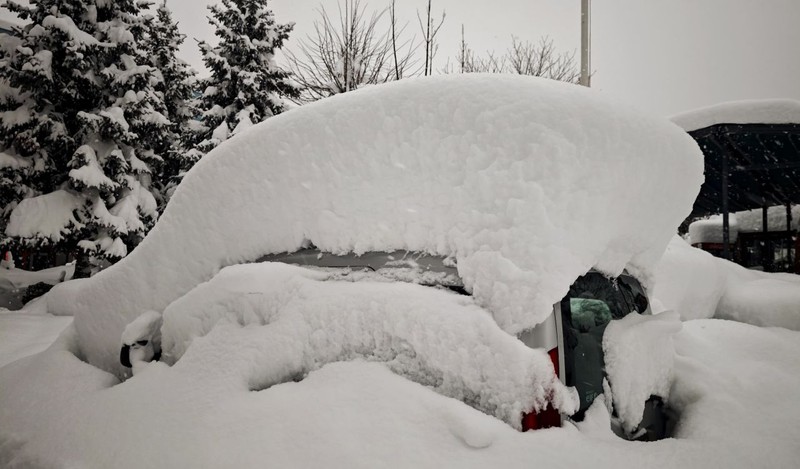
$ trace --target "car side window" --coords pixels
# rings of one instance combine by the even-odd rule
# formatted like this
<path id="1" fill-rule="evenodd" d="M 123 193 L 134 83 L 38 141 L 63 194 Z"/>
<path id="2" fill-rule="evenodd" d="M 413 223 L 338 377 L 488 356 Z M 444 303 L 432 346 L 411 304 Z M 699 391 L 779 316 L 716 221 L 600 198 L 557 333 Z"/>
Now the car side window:
<path id="1" fill-rule="evenodd" d="M 610 279 L 597 272 L 590 272 L 576 280 L 570 288 L 568 295 L 562 300 L 561 307 L 564 347 L 564 359 L 565 383 L 569 386 L 575 386 L 579 396 L 580 408 L 572 417 L 579 422 L 596 397 L 604 392 L 603 385 L 605 363 L 602 347 L 602 340 L 606 326 L 614 319 L 620 319 L 635 309 L 632 305 L 635 299 L 634 285 Z"/>
<path id="2" fill-rule="evenodd" d="M 635 278 L 625 275 L 619 277 L 618 282 L 619 288 L 629 305 L 631 309 L 641 314 L 645 314 L 649 307 L 649 303 L 646 295 L 640 283 Z"/>

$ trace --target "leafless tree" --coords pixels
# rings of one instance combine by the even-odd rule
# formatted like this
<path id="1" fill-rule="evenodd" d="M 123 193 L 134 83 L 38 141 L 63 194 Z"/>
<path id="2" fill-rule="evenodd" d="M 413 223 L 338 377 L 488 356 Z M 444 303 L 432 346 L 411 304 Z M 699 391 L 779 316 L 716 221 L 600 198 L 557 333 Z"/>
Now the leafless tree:
<path id="1" fill-rule="evenodd" d="M 390 29 L 381 22 L 388 9 L 368 14 L 360 0 L 344 0 L 338 3 L 338 18 L 332 18 L 323 5 L 318 8 L 320 17 L 314 24 L 314 33 L 299 42 L 297 53 L 287 50 L 289 66 L 303 92 L 299 101 L 307 102 L 356 89 L 366 84 L 378 84 L 402 78 L 406 69 L 413 66 L 414 41 L 398 39 L 404 32 L 405 26 L 398 28 L 394 8 L 394 1 L 390 10 Z"/>
<path id="2" fill-rule="evenodd" d="M 522 42 L 516 37 L 512 36 L 512 45 L 506 54 L 510 71 L 519 74 L 537 76 L 573 83 L 578 83 L 580 76 L 580 72 L 575 62 L 575 52 L 567 53 L 559 53 L 555 50 L 552 39 L 543 36 L 538 43 Z"/>
<path id="3" fill-rule="evenodd" d="M 466 43 L 464 31 L 464 27 L 462 24 L 461 38 L 461 42 L 457 58 L 460 73 L 474 73 L 478 72 L 489 73 L 504 73 L 506 70 L 506 57 L 502 56 L 498 57 L 492 52 L 487 53 L 486 57 L 478 56 Z M 453 70 L 446 68 L 443 73 L 451 73 Z"/>
<path id="4" fill-rule="evenodd" d="M 432 15 L 432 0 L 428 0 L 425 21 L 424 25 L 418 10 L 417 16 L 423 36 L 423 40 L 425 51 L 425 60 L 422 73 L 426 76 L 433 73 L 433 61 L 438 48 L 435 38 L 445 19 L 446 14 L 443 10 L 441 18 L 437 24 Z"/>
<path id="5" fill-rule="evenodd" d="M 461 45 L 457 58 L 461 73 L 481 72 L 486 73 L 512 73 L 543 77 L 578 84 L 580 73 L 575 61 L 575 52 L 569 53 L 558 53 L 555 49 L 552 39 L 543 36 L 538 43 L 524 42 L 512 35 L 512 46 L 502 56 L 497 56 L 492 52 L 487 52 L 485 56 L 480 56 L 467 46 L 462 25 L 462 34 Z"/>

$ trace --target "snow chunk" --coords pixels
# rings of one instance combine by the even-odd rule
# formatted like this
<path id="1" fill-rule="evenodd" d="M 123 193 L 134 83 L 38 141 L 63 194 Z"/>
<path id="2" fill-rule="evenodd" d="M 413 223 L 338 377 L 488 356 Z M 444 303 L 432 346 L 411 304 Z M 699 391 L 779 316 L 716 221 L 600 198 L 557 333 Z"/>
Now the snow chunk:
<path id="1" fill-rule="evenodd" d="M 23 64 L 22 70 L 35 72 L 39 71 L 43 72 L 48 79 L 52 80 L 52 52 L 48 50 L 41 50 L 34 55 L 30 60 Z"/>
<path id="2" fill-rule="evenodd" d="M 92 207 L 91 212 L 96 221 L 103 226 L 112 229 L 115 233 L 128 234 L 128 226 L 125 218 L 118 216 L 116 213 L 112 214 L 108 209 L 103 199 L 99 196 L 95 196 L 92 201 Z"/>
<path id="3" fill-rule="evenodd" d="M 32 102 L 29 101 L 13 110 L 7 111 L 0 113 L 0 119 L 6 127 L 11 128 L 27 124 L 31 120 L 33 115 L 35 114 Z"/>
<path id="4" fill-rule="evenodd" d="M 137 341 L 144 339 L 157 339 L 160 343 L 162 320 L 162 315 L 155 311 L 147 311 L 140 316 L 125 327 L 121 337 L 121 341 L 122 345 L 132 345 Z"/>
<path id="5" fill-rule="evenodd" d="M 703 157 L 694 140 L 676 125 L 609 101 L 600 93 L 583 87 L 530 77 L 469 74 L 404 80 L 337 96 L 270 118 L 209 153 L 186 175 L 156 227 L 129 257 L 80 287 L 79 301 L 65 301 L 58 288 L 46 297 L 52 310 L 73 312 L 88 361 L 109 370 L 117 368 L 117 339 L 124 326 L 145 309 L 160 310 L 226 265 L 254 260 L 266 254 L 293 251 L 310 242 L 331 253 L 406 250 L 455 258 L 466 287 L 504 330 L 514 334 L 543 321 L 576 278 L 593 267 L 613 275 L 629 265 L 644 273 L 660 257 L 672 234 L 691 208 L 702 181 Z M 105 316 L 108 329 L 96 327 L 96 316 Z"/>
<path id="6" fill-rule="evenodd" d="M 124 110 L 120 107 L 116 106 L 111 106 L 97 113 L 101 116 L 106 118 L 126 132 L 129 130 L 129 125 L 125 118 L 124 114 Z"/>
<path id="7" fill-rule="evenodd" d="M 767 100 L 747 100 L 727 102 L 679 114 L 671 117 L 672 121 L 688 132 L 720 124 L 800 124 L 800 101 L 784 99 L 769 99 Z"/>
<path id="8" fill-rule="evenodd" d="M 388 283 L 325 281 L 327 274 L 281 263 L 262 263 L 228 267 L 172 304 L 165 310 L 162 337 L 165 360 L 178 366 L 204 369 L 203 375 L 216 374 L 234 376 L 254 389 L 261 389 L 284 382 L 330 363 L 358 357 L 388 362 L 391 369 L 408 378 L 432 387 L 442 394 L 459 399 L 519 429 L 523 412 L 543 409 L 549 402 L 569 415 L 578 409 L 577 396 L 560 383 L 545 352 L 531 349 L 498 328 L 486 311 L 476 306 L 472 298 L 433 288 L 401 283 Z"/>
<path id="9" fill-rule="evenodd" d="M 58 190 L 48 194 L 23 200 L 12 210 L 5 232 L 7 236 L 30 238 L 45 238 L 58 243 L 62 238 L 62 233 L 68 232 L 71 225 L 78 227 L 83 226 L 75 217 L 74 212 L 83 206 L 84 200 L 80 195 L 76 195 L 64 190 Z"/>
<path id="10" fill-rule="evenodd" d="M 253 123 L 250 117 L 254 110 L 254 106 L 250 105 L 240 111 L 236 116 L 237 124 L 231 133 L 232 136 L 237 134 L 253 126 Z"/>
<path id="11" fill-rule="evenodd" d="M 94 37 L 77 27 L 71 18 L 68 16 L 57 17 L 53 16 L 46 16 L 42 22 L 42 26 L 46 28 L 53 28 L 58 29 L 67 34 L 74 41 L 79 44 L 86 45 L 102 45 Z"/>
<path id="12" fill-rule="evenodd" d="M 673 337 L 681 328 L 680 316 L 674 312 L 666 312 L 653 316 L 632 312 L 620 320 L 612 321 L 606 329 L 603 339 L 606 372 L 611 385 L 614 405 L 624 430 L 629 433 L 633 432 L 641 421 L 646 400 L 652 395 L 667 399 L 672 384 L 675 353 Z"/>
<path id="13" fill-rule="evenodd" d="M 101 187 L 106 186 L 112 188 L 118 187 L 116 183 L 106 176 L 97 159 L 97 155 L 92 147 L 88 145 L 83 145 L 76 150 L 76 154 L 75 158 L 83 157 L 84 163 L 81 167 L 70 170 L 69 177 L 74 180 L 79 181 L 88 187 Z"/>
<path id="14" fill-rule="evenodd" d="M 220 125 L 212 132 L 212 139 L 216 140 L 220 142 L 224 141 L 228 139 L 230 133 L 229 128 L 226 122 L 222 121 Z"/>
<path id="15" fill-rule="evenodd" d="M 28 159 L 19 156 L 12 150 L 8 149 L 5 151 L 0 151 L 0 169 L 9 168 L 13 170 L 30 167 L 32 162 Z"/>

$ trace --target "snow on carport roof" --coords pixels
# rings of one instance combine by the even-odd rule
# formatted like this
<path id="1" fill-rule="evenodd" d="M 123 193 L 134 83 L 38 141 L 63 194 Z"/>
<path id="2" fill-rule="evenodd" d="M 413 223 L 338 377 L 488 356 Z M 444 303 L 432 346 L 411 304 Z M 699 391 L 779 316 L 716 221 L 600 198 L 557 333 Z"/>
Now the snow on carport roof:
<path id="1" fill-rule="evenodd" d="M 697 141 L 705 156 L 705 168 L 706 180 L 701 189 L 688 220 L 725 211 L 725 204 L 729 212 L 741 211 L 768 206 L 800 203 L 800 102 L 792 100 L 751 100 L 725 103 L 677 115 L 672 118 L 673 122 L 682 127 Z M 723 186 L 727 191 L 727 196 L 723 196 Z"/>
<path id="2" fill-rule="evenodd" d="M 770 99 L 768 100 L 746 100 L 726 102 L 685 112 L 672 116 L 671 120 L 677 125 L 689 132 L 714 126 L 720 124 L 800 124 L 800 101 L 785 99 Z"/>
<path id="3" fill-rule="evenodd" d="M 57 287 L 46 296 L 48 311 L 74 315 L 81 348 L 90 363 L 118 372 L 119 337 L 126 324 L 147 309 L 161 310 L 227 265 L 252 261 L 266 254 L 294 251 L 311 243 L 327 253 L 415 250 L 454 259 L 465 286 L 503 329 L 513 334 L 544 321 L 575 279 L 593 267 L 614 275 L 627 266 L 645 273 L 660 257 L 675 229 L 688 213 L 702 179 L 702 157 L 693 139 L 665 119 L 645 115 L 583 87 L 530 77 L 470 74 L 409 79 L 347 93 L 286 112 L 239 134 L 204 157 L 185 177 L 153 231 L 128 257 L 93 278 Z"/>

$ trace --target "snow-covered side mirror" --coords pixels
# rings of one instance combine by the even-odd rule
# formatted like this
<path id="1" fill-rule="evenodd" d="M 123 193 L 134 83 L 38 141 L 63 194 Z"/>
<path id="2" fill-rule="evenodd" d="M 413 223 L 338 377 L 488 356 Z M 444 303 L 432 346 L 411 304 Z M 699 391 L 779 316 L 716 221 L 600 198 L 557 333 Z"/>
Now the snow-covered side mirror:
<path id="1" fill-rule="evenodd" d="M 154 311 L 147 311 L 126 326 L 121 337 L 120 363 L 127 368 L 132 368 L 135 375 L 138 365 L 159 360 L 161 355 L 161 335 L 162 317 L 161 313 Z"/>

